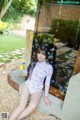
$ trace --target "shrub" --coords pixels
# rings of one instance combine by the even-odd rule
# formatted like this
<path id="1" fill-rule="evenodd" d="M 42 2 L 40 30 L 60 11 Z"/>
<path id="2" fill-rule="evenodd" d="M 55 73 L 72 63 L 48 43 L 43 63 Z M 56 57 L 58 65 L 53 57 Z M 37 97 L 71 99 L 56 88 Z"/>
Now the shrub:
<path id="1" fill-rule="evenodd" d="M 48 54 L 46 60 L 47 58 L 47 62 L 48 60 L 52 65 L 55 61 L 56 55 L 56 46 L 54 44 L 54 37 L 49 34 L 43 34 L 41 35 L 34 35 L 33 41 L 32 52 L 32 58 L 31 56 L 32 61 L 36 61 L 36 53 L 38 49 L 42 44 L 46 44 L 47 45 L 48 43 L 49 49 Z"/>
<path id="2" fill-rule="evenodd" d="M 79 22 L 78 21 L 66 20 L 60 19 L 56 19 L 52 21 L 52 23 L 50 32 L 52 35 L 53 33 L 55 37 L 59 39 L 60 39 L 60 41 L 67 43 L 69 47 L 75 47 L 79 45 L 80 43 L 80 29 L 78 29 L 78 26 Z"/>
<path id="3" fill-rule="evenodd" d="M 0 21 L 0 32 L 1 34 L 3 30 L 7 28 L 7 23 Z"/>
<path id="4" fill-rule="evenodd" d="M 0 21 L 0 34 L 9 34 L 10 30 L 14 29 L 13 28 L 13 24 L 11 24 L 4 22 Z"/>
<path id="5" fill-rule="evenodd" d="M 46 43 L 54 43 L 54 37 L 49 34 L 44 34 L 40 35 L 34 35 L 33 42 L 33 47 L 36 51 L 37 49 L 41 44 Z"/>

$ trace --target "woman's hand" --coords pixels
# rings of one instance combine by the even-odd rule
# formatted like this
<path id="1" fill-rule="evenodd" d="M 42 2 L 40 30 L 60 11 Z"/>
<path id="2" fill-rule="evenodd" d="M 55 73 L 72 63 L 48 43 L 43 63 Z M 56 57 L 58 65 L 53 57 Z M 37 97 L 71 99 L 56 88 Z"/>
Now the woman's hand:
<path id="1" fill-rule="evenodd" d="M 50 104 L 51 106 L 51 102 L 47 96 L 45 96 L 44 99 L 45 104 L 49 106 Z"/>

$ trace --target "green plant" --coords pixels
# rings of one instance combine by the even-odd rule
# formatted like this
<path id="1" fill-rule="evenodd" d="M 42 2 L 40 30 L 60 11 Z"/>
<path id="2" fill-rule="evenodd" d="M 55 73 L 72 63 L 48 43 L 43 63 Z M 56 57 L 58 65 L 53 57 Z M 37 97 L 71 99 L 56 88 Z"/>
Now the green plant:
<path id="1" fill-rule="evenodd" d="M 0 21 L 0 32 L 6 28 L 7 27 L 7 23 Z"/>
<path id="2" fill-rule="evenodd" d="M 80 29 L 79 27 L 78 34 L 77 33 L 78 26 L 78 21 L 76 20 L 77 21 L 70 20 L 56 19 L 52 21 L 52 23 L 50 32 L 52 35 L 53 33 L 55 37 L 59 39 L 63 42 L 67 43 L 69 47 L 76 47 L 76 43 L 77 45 L 80 44 L 79 42 L 80 40 Z M 76 38 L 76 33 L 77 35 L 77 36 Z"/>
<path id="3" fill-rule="evenodd" d="M 52 3 L 54 1 L 52 0 L 39 0 L 40 5 L 41 4 Z"/>
<path id="4" fill-rule="evenodd" d="M 0 21 L 0 34 L 9 34 L 10 30 L 14 29 L 13 28 L 13 25 L 6 22 Z"/>
<path id="5" fill-rule="evenodd" d="M 16 23 L 20 22 L 21 17 L 25 14 L 35 16 L 37 7 L 37 0 L 20 0 L 22 1 L 17 0 L 13 0 L 13 1 L 6 13 L 2 19 L 4 21 L 6 21 L 12 23 Z"/>
<path id="6" fill-rule="evenodd" d="M 34 40 L 37 39 L 40 45 L 41 43 L 42 45 L 42 41 L 45 43 L 54 43 L 54 37 L 49 34 L 44 34 L 36 36 L 35 34 L 34 39 Z"/>
<path id="7" fill-rule="evenodd" d="M 52 49 L 54 45 L 53 46 L 54 41 L 54 37 L 49 34 L 44 34 L 40 35 L 34 35 L 33 41 L 32 52 L 32 60 L 34 60 L 35 62 L 36 56 L 35 58 L 36 52 L 41 45 L 44 44 L 48 44 L 50 48 L 51 49 Z M 51 52 L 53 53 L 49 55 L 50 59 L 52 58 L 54 52 Z M 55 51 L 55 47 L 54 49 L 51 51 Z"/>

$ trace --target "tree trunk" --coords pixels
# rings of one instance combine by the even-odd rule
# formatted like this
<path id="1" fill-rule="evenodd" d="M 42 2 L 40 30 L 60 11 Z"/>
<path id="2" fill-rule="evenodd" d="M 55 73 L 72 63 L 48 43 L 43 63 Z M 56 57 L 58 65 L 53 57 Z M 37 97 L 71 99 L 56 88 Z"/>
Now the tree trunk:
<path id="1" fill-rule="evenodd" d="M 11 4 L 13 0 L 9 0 L 9 1 L 6 6 L 3 7 L 0 14 L 0 19 L 2 19 L 2 18 L 5 14 Z"/>

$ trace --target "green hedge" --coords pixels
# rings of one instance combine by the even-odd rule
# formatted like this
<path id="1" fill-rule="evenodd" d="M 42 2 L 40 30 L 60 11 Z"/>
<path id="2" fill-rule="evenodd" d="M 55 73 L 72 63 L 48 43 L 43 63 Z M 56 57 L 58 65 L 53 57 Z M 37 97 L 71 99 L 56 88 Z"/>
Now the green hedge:
<path id="1" fill-rule="evenodd" d="M 59 39 L 63 42 L 67 43 L 69 47 L 74 47 L 78 48 L 78 47 L 80 43 L 80 27 L 79 30 L 78 27 L 79 21 L 66 20 L 60 19 L 56 19 L 52 21 L 52 23 L 50 32 L 52 35 L 53 33 L 55 37 Z M 78 34 L 77 33 L 77 28 L 78 30 Z M 77 38 L 76 36 L 77 34 Z"/>
<path id="2" fill-rule="evenodd" d="M 40 35 L 34 35 L 33 42 L 33 49 L 36 51 L 39 46 L 45 43 L 52 43 L 53 45 L 54 41 L 54 37 L 49 34 L 44 34 Z"/>
<path id="3" fill-rule="evenodd" d="M 36 52 L 41 45 L 46 43 L 47 44 L 54 44 L 54 37 L 49 34 L 36 35 L 35 33 L 33 40 L 32 53 L 32 61 L 35 61 L 36 59 L 35 54 L 36 56 Z"/>
<path id="4" fill-rule="evenodd" d="M 36 38 L 39 42 L 40 41 L 41 45 L 42 43 L 42 41 L 46 43 L 54 43 L 54 37 L 49 34 L 44 34 L 40 35 L 37 36 L 36 34 L 34 37 L 35 40 Z"/>

